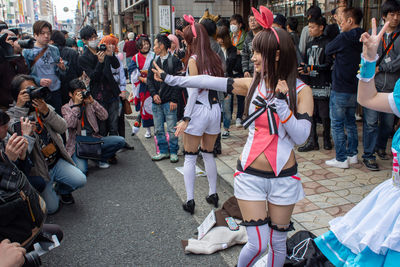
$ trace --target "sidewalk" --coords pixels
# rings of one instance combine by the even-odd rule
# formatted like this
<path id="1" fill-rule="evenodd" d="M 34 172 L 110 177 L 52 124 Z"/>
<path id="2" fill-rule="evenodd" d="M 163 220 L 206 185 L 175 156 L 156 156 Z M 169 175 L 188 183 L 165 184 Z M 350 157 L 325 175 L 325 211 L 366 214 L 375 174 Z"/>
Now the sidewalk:
<path id="1" fill-rule="evenodd" d="M 328 223 L 331 219 L 343 215 L 359 202 L 376 186 L 391 176 L 391 160 L 384 161 L 377 159 L 381 171 L 374 172 L 367 170 L 360 160 L 363 152 L 362 141 L 362 122 L 357 122 L 359 137 L 358 157 L 360 163 L 353 165 L 348 169 L 343 169 L 335 168 L 325 165 L 324 161 L 335 157 L 334 150 L 328 151 L 321 148 L 319 151 L 313 151 L 300 153 L 295 148 L 299 175 L 302 180 L 306 198 L 296 204 L 292 218 L 296 230 L 308 230 L 312 232 L 316 235 L 320 235 L 328 230 Z M 227 139 L 222 139 L 222 154 L 216 158 L 218 174 L 233 186 L 233 176 L 238 158 L 242 150 L 247 138 L 247 131 L 242 127 L 237 127 L 233 125 L 230 129 L 230 137 Z M 318 128 L 320 148 L 322 146 L 322 126 Z M 387 147 L 389 148 L 391 144 L 391 138 Z"/>

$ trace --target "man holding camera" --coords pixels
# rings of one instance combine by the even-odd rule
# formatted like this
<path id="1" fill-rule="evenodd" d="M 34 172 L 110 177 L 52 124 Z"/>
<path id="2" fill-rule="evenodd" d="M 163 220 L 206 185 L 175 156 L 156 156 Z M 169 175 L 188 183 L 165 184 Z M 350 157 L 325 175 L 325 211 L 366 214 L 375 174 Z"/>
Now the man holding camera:
<path id="1" fill-rule="evenodd" d="M 118 125 L 119 105 L 120 101 L 119 96 L 121 92 L 118 85 L 115 80 L 112 73 L 111 68 L 118 69 L 120 65 L 119 60 L 114 56 L 112 47 L 104 44 L 99 45 L 99 40 L 95 29 L 90 26 L 85 26 L 80 30 L 80 35 L 86 46 L 83 53 L 79 59 L 79 64 L 90 79 L 89 88 L 92 95 L 108 112 L 108 119 L 105 121 L 98 121 L 100 130 L 99 132 L 101 136 L 114 135 L 118 135 Z"/>
<path id="2" fill-rule="evenodd" d="M 45 87 L 49 87 L 51 91 L 51 98 L 48 104 L 52 105 L 57 113 L 61 115 L 62 98 L 60 89 L 61 83 L 60 79 L 62 75 L 65 75 L 66 68 L 57 47 L 49 45 L 52 29 L 51 25 L 48 21 L 39 20 L 34 23 L 33 28 L 34 37 L 36 40 L 34 47 L 31 49 L 23 49 L 23 55 L 30 69 L 30 73 L 35 79 L 36 84 Z"/>
<path id="3" fill-rule="evenodd" d="M 99 127 L 97 122 L 98 120 L 103 121 L 107 119 L 108 115 L 106 109 L 99 104 L 88 92 L 84 83 L 80 79 L 75 79 L 70 82 L 69 91 L 70 101 L 62 107 L 62 114 L 67 123 L 68 129 L 68 135 L 66 148 L 77 166 L 83 173 L 87 174 L 88 164 L 88 160 L 78 157 L 75 150 L 76 148 L 76 136 L 78 135 L 98 137 L 104 143 L 101 145 L 102 155 L 102 159 L 98 163 L 99 168 L 108 168 L 109 166 L 107 160 L 115 156 L 115 153 L 125 145 L 125 141 L 123 137 L 119 136 L 107 136 L 103 137 L 99 135 Z"/>
<path id="4" fill-rule="evenodd" d="M 11 58 L 0 58 L 0 80 L 2 81 L 0 89 L 0 108 L 4 110 L 9 108 L 13 101 L 11 94 L 11 90 L 10 85 L 12 80 L 16 75 L 21 74 L 28 74 L 28 68 L 26 64 L 25 60 L 21 54 L 22 49 L 18 43 L 18 38 L 15 33 L 7 29 L 1 30 L 1 35 L 7 34 L 6 43 L 10 45 L 14 54 Z"/>
<path id="5" fill-rule="evenodd" d="M 84 186 L 86 182 L 86 177 L 75 165 L 72 159 L 66 150 L 60 135 L 66 132 L 67 126 L 65 120 L 54 111 L 54 109 L 45 102 L 46 95 L 45 88 L 37 88 L 34 77 L 26 75 L 18 75 L 13 80 L 11 84 L 13 95 L 16 105 L 7 111 L 13 121 L 20 120 L 21 117 L 27 117 L 32 114 L 36 126 L 34 131 L 31 135 L 35 139 L 31 155 L 34 165 L 30 173 L 33 176 L 40 176 L 46 179 L 47 183 L 42 195 L 46 202 L 49 214 L 55 213 L 59 208 L 59 201 L 65 204 L 74 204 L 74 199 L 71 193 L 77 189 Z M 55 187 L 52 186 L 56 183 Z"/>

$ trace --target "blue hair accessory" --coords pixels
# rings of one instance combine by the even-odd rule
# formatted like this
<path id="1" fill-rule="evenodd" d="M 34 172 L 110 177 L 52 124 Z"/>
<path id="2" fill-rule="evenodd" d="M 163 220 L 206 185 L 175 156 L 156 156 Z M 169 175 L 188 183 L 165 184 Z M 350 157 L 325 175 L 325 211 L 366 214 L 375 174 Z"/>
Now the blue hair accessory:
<path id="1" fill-rule="evenodd" d="M 364 58 L 362 54 L 361 57 L 360 69 L 358 72 L 357 78 L 362 81 L 367 82 L 368 82 L 374 78 L 376 70 L 376 62 L 378 58 L 378 54 L 373 61 L 369 61 Z"/>

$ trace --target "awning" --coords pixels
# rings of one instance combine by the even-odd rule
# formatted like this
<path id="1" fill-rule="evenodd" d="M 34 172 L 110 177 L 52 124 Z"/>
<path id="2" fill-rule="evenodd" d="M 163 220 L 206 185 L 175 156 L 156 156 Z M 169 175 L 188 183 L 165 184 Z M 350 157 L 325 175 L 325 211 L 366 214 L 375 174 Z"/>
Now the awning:
<path id="1" fill-rule="evenodd" d="M 134 8 L 140 5 L 145 3 L 146 2 L 148 1 L 146 0 L 140 0 L 135 3 L 131 5 L 123 10 L 124 14 L 125 12 L 129 12 L 133 11 Z"/>

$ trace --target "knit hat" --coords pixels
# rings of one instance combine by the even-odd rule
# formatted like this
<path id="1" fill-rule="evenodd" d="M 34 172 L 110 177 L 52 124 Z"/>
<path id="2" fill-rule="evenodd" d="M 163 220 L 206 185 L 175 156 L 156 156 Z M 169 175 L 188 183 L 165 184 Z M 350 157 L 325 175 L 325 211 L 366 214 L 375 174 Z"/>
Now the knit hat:
<path id="1" fill-rule="evenodd" d="M 113 45 L 115 46 L 115 52 L 118 53 L 118 47 L 117 47 L 119 40 L 118 38 L 111 34 L 106 36 L 105 36 L 101 39 L 100 44 Z"/>

